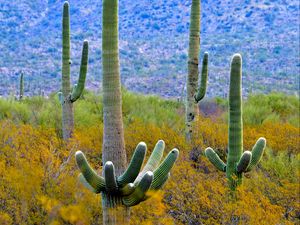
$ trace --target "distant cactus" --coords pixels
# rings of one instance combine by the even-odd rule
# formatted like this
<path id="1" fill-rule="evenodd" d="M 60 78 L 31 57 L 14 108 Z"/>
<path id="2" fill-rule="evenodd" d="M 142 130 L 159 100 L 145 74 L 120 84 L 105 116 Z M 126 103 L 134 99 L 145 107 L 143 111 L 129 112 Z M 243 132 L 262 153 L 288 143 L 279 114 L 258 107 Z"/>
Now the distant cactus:
<path id="1" fill-rule="evenodd" d="M 242 65 L 242 60 L 240 54 L 234 54 L 231 64 L 230 84 L 229 93 L 229 146 L 227 160 L 227 164 L 224 163 L 214 151 L 212 148 L 208 148 L 205 150 L 205 154 L 214 166 L 218 169 L 226 173 L 229 183 L 230 189 L 235 190 L 237 186 L 241 184 L 242 182 L 243 173 L 251 171 L 259 162 L 262 157 L 266 144 L 266 139 L 261 137 L 257 141 L 252 150 L 252 152 L 248 151 L 243 152 L 243 134 L 242 111 L 242 91 L 241 87 Z"/>
<path id="2" fill-rule="evenodd" d="M 104 177 L 98 175 L 89 165 L 84 155 L 81 151 L 76 152 L 76 161 L 81 173 L 79 177 L 82 183 L 89 189 L 95 193 L 104 193 L 105 199 L 104 199 L 106 207 L 114 207 L 120 203 L 128 207 L 136 205 L 150 197 L 151 195 L 146 193 L 149 191 L 155 191 L 161 188 L 167 180 L 169 176 L 169 173 L 177 158 L 179 153 L 178 149 L 173 149 L 161 163 L 165 145 L 163 141 L 159 141 L 156 145 L 148 161 L 141 172 L 140 170 L 144 160 L 147 148 L 144 142 L 139 143 L 127 168 L 123 174 L 116 177 L 114 164 L 110 161 L 106 162 L 103 168 Z M 115 200 L 119 198 L 119 202 Z"/>
<path id="3" fill-rule="evenodd" d="M 21 101 L 23 99 L 24 95 L 24 73 L 22 72 L 21 71 L 20 80 L 19 95 L 19 100 Z"/>
<path id="4" fill-rule="evenodd" d="M 65 141 L 72 136 L 74 125 L 73 104 L 81 95 L 84 89 L 86 76 L 87 72 L 88 58 L 88 41 L 85 40 L 83 43 L 82 57 L 81 59 L 80 72 L 78 80 L 77 85 L 75 85 L 71 91 L 70 84 L 70 68 L 71 64 L 70 53 L 70 26 L 69 7 L 69 3 L 65 2 L 63 7 L 62 34 L 63 37 L 62 42 L 63 47 L 62 56 L 62 92 L 58 92 L 59 99 L 62 105 L 63 110 L 62 117 L 63 137 Z"/>
<path id="5" fill-rule="evenodd" d="M 198 103 L 204 96 L 206 91 L 207 79 L 207 75 L 208 55 L 206 52 L 204 57 L 202 71 L 201 85 L 198 94 L 196 95 L 198 83 L 199 71 L 198 65 L 199 63 L 200 41 L 200 35 L 201 17 L 200 13 L 201 9 L 201 0 L 192 0 L 190 20 L 189 44 L 188 59 L 188 72 L 186 88 L 187 93 L 186 96 L 186 136 L 189 141 L 192 137 L 193 129 L 193 125 L 192 123 L 198 111 L 198 107 L 195 103 L 195 98 Z"/>

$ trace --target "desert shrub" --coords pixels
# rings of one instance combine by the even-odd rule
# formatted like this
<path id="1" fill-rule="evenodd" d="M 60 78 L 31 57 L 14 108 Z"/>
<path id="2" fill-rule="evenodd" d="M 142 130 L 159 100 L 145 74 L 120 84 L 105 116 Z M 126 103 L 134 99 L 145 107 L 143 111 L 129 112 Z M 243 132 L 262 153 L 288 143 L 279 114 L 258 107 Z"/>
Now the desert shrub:
<path id="1" fill-rule="evenodd" d="M 214 168 L 201 153 L 206 146 L 211 146 L 221 153 L 221 157 L 225 160 L 228 141 L 226 123 L 222 118 L 200 116 L 196 118 L 196 130 L 192 144 L 186 143 L 183 131 L 184 121 L 181 117 L 182 105 L 153 97 L 143 97 L 125 92 L 124 100 L 125 140 L 128 160 L 139 141 L 147 142 L 149 156 L 158 139 L 163 139 L 166 143 L 166 152 L 175 147 L 180 150 L 180 156 L 172 171 L 170 179 L 161 192 L 157 193 L 150 199 L 137 206 L 132 208 L 131 224 L 298 224 L 300 216 L 299 189 L 299 129 L 287 121 L 285 123 L 282 118 L 288 118 L 293 114 L 287 113 L 276 106 L 276 113 L 281 119 L 277 122 L 264 120 L 262 124 L 244 124 L 244 149 L 250 150 L 259 136 L 266 136 L 268 149 L 257 169 L 245 175 L 244 183 L 235 196 L 230 195 L 225 175 Z M 79 172 L 75 164 L 74 155 L 75 150 L 83 150 L 93 167 L 100 172 L 102 168 L 101 157 L 103 124 L 99 115 L 102 111 L 101 98 L 91 93 L 85 93 L 83 98 L 75 104 L 75 122 L 76 126 L 74 137 L 66 144 L 60 138 L 61 115 L 59 103 L 56 96 L 52 96 L 48 99 L 40 98 L 28 98 L 21 102 L 0 99 L 0 224 L 102 224 L 101 197 L 86 190 L 77 180 Z M 197 160 L 190 161 L 190 151 L 195 147 L 200 148 L 200 153 Z"/>

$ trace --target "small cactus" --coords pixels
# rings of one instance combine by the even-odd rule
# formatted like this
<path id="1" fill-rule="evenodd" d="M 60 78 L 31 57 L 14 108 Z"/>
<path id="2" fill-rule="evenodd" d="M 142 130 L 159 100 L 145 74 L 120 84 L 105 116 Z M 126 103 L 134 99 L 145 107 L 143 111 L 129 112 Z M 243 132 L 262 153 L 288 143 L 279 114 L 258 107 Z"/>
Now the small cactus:
<path id="1" fill-rule="evenodd" d="M 65 1 L 63 8 L 63 13 L 62 28 L 63 26 L 62 34 L 63 38 L 62 65 L 62 91 L 58 93 L 59 100 L 63 108 L 63 113 L 62 117 L 63 123 L 63 137 L 65 141 L 72 136 L 74 124 L 73 106 L 72 104 L 81 96 L 85 86 L 85 81 L 87 72 L 88 62 L 88 41 L 85 40 L 83 43 L 82 56 L 81 60 L 80 71 L 78 80 L 77 85 L 75 85 L 71 91 L 70 84 L 70 68 L 71 64 L 70 53 L 70 24 L 69 7 L 69 3 Z"/>
<path id="2" fill-rule="evenodd" d="M 229 93 L 229 147 L 227 159 L 227 164 L 225 164 L 215 152 L 212 148 L 208 147 L 205 151 L 205 154 L 213 165 L 219 170 L 225 172 L 228 179 L 230 188 L 233 190 L 235 190 L 237 186 L 241 184 L 242 182 L 243 173 L 251 171 L 259 162 L 262 157 L 266 144 L 266 139 L 262 137 L 258 139 L 251 152 L 246 150 L 243 154 L 243 134 L 242 111 L 242 91 L 241 87 L 242 65 L 242 59 L 240 54 L 234 54 L 231 64 L 230 84 Z"/>
<path id="3" fill-rule="evenodd" d="M 21 71 L 20 80 L 19 95 L 19 100 L 21 101 L 23 99 L 24 95 L 24 73 L 22 72 Z"/>
<path id="4" fill-rule="evenodd" d="M 106 199 L 110 196 L 115 199 L 121 199 L 123 205 L 130 207 L 138 204 L 151 196 L 148 191 L 155 191 L 161 189 L 161 188 L 167 180 L 170 175 L 170 171 L 179 155 L 179 152 L 176 148 L 169 152 L 165 159 L 161 162 L 165 146 L 164 141 L 160 140 L 156 145 L 148 161 L 142 170 L 140 171 L 143 164 L 147 149 L 145 142 L 140 142 L 137 146 L 130 162 L 127 168 L 123 174 L 117 177 L 115 173 L 115 169 L 114 164 L 110 161 L 106 162 L 103 168 L 103 177 L 98 175 L 91 167 L 88 163 L 84 155 L 81 151 L 77 151 L 75 155 L 76 161 L 81 173 L 79 176 L 79 180 L 90 190 L 95 193 L 105 193 Z M 107 202 L 108 206 L 111 202 Z"/>

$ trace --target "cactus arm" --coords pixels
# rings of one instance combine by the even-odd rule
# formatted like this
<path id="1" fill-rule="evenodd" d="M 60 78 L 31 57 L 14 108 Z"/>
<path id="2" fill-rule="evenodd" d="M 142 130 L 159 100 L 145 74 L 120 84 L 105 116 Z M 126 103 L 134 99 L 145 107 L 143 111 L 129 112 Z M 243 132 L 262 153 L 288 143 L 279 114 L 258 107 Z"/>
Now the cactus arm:
<path id="1" fill-rule="evenodd" d="M 143 201 L 144 198 L 146 193 L 149 189 L 153 179 L 153 174 L 151 171 L 147 171 L 149 172 L 146 172 L 139 183 L 135 189 L 133 193 L 128 196 L 123 197 L 123 203 L 125 206 L 130 207 L 136 205 L 142 201 Z"/>
<path id="2" fill-rule="evenodd" d="M 161 179 L 156 188 L 156 190 L 160 189 L 164 186 L 166 182 L 169 178 L 170 176 L 170 171 L 165 177 Z"/>
<path id="3" fill-rule="evenodd" d="M 117 181 L 120 186 L 124 186 L 126 184 L 134 182 L 134 181 L 138 175 L 142 166 L 145 156 L 147 148 L 146 144 L 144 142 L 140 142 L 137 146 L 134 153 L 132 158 L 126 170 L 122 175 L 118 177 Z"/>
<path id="4" fill-rule="evenodd" d="M 79 168 L 86 181 L 88 182 L 90 186 L 94 188 L 97 192 L 100 192 L 105 190 L 105 183 L 104 179 L 95 172 L 88 163 L 85 156 L 84 155 L 81 151 L 77 151 L 75 155 L 76 161 Z"/>
<path id="5" fill-rule="evenodd" d="M 221 171 L 226 172 L 226 164 L 222 161 L 218 155 L 213 149 L 209 147 L 205 150 L 205 154 L 206 156 L 209 160 L 217 169 Z"/>
<path id="6" fill-rule="evenodd" d="M 179 155 L 179 151 L 176 149 L 172 149 L 174 150 L 170 151 L 166 158 L 164 160 L 154 172 L 154 175 L 153 180 L 150 187 L 151 190 L 156 190 L 160 188 L 164 182 L 166 180 L 164 180 L 168 175 L 175 162 Z"/>
<path id="7" fill-rule="evenodd" d="M 240 160 L 239 161 L 237 165 L 237 168 L 236 169 L 238 173 L 240 173 L 245 172 L 250 163 L 252 156 L 252 155 L 250 151 L 245 151 L 242 155 Z"/>
<path id="8" fill-rule="evenodd" d="M 114 165 L 113 164 L 111 161 L 107 161 L 104 166 L 104 174 L 106 189 L 107 192 L 116 192 L 118 189 L 116 178 Z"/>
<path id="9" fill-rule="evenodd" d="M 197 103 L 204 98 L 204 97 L 206 93 L 207 86 L 208 70 L 208 54 L 209 53 L 205 52 L 202 64 L 201 81 L 200 87 L 199 88 L 197 94 L 195 94 L 195 100 Z"/>
<path id="10" fill-rule="evenodd" d="M 131 194 L 135 189 L 135 187 L 133 183 L 129 183 L 127 184 L 123 187 L 120 189 L 120 194 L 123 196 L 127 196 Z"/>
<path id="11" fill-rule="evenodd" d="M 84 89 L 88 65 L 88 42 L 86 39 L 83 44 L 82 56 L 81 61 L 80 72 L 77 84 L 75 88 L 73 89 L 70 100 L 72 101 L 70 102 L 75 102 L 81 95 Z"/>
<path id="12" fill-rule="evenodd" d="M 150 171 L 154 171 L 155 169 L 159 164 L 163 155 L 164 150 L 165 146 L 165 144 L 163 140 L 159 140 L 156 145 L 146 164 L 143 169 L 139 174 L 135 181 L 133 182 L 136 184 L 140 181 L 146 172 Z"/>
<path id="13" fill-rule="evenodd" d="M 266 139 L 262 137 L 258 139 L 252 150 L 252 157 L 249 165 L 246 171 L 247 172 L 251 171 L 259 162 L 261 159 L 263 155 L 266 144 Z"/>
<path id="14" fill-rule="evenodd" d="M 93 188 L 86 180 L 82 174 L 81 172 L 78 177 L 79 180 L 86 188 L 94 193 L 100 193 L 100 192 Z"/>

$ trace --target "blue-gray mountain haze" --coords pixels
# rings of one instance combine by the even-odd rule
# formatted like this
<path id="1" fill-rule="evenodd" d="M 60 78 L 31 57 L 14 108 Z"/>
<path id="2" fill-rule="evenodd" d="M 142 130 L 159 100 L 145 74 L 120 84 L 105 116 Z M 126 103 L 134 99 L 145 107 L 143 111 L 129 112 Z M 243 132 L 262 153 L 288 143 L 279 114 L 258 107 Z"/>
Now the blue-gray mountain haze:
<path id="1" fill-rule="evenodd" d="M 224 96 L 228 91 L 229 66 L 231 56 L 239 51 L 243 57 L 243 83 L 245 93 L 254 92 L 261 92 L 280 91 L 292 94 L 297 91 L 299 79 L 299 0 L 202 0 L 201 57 L 205 51 L 209 52 L 210 60 L 208 96 Z M 183 95 L 187 70 L 187 57 L 190 0 L 141 0 L 137 1 L 127 0 L 120 0 L 120 40 L 119 44 L 120 50 L 122 83 L 130 90 L 147 94 L 156 94 L 165 97 L 178 97 Z M 0 96 L 12 94 L 17 90 L 20 71 L 25 71 L 25 95 L 33 95 L 43 92 L 47 94 L 56 91 L 60 88 L 61 66 L 61 11 L 63 0 L 16 0 L 12 1 L 0 0 L 0 44 L 1 48 L 0 57 Z M 87 80 L 87 88 L 98 91 L 101 86 L 101 20 L 102 0 L 70 0 L 71 5 L 72 77 L 74 84 L 78 76 L 82 43 L 84 39 L 90 40 L 90 49 L 89 70 Z"/>

